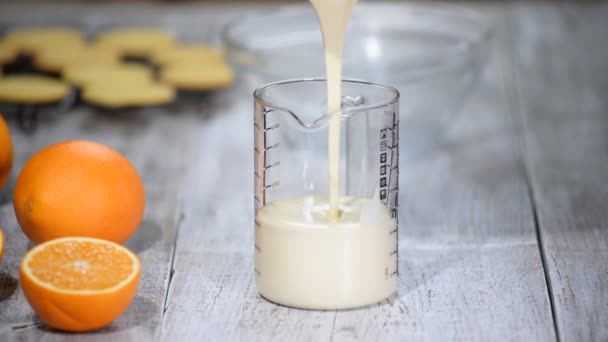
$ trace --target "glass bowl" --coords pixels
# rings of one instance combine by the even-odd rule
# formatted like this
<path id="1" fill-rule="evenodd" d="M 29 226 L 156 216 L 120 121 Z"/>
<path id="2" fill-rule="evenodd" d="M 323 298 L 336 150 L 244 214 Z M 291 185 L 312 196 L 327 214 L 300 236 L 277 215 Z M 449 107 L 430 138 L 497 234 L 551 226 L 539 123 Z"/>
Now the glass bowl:
<path id="1" fill-rule="evenodd" d="M 401 91 L 401 150 L 404 157 L 416 155 L 430 147 L 454 120 L 462 105 L 475 87 L 488 56 L 491 27 L 486 17 L 480 13 L 455 5 L 399 3 L 360 3 L 355 7 L 347 32 L 344 51 L 343 78 L 361 79 L 394 86 Z M 316 16 L 311 6 L 290 5 L 274 11 L 245 15 L 227 24 L 222 33 L 222 39 L 228 58 L 243 78 L 248 92 L 265 83 L 286 79 L 324 76 L 324 63 L 322 38 Z"/>

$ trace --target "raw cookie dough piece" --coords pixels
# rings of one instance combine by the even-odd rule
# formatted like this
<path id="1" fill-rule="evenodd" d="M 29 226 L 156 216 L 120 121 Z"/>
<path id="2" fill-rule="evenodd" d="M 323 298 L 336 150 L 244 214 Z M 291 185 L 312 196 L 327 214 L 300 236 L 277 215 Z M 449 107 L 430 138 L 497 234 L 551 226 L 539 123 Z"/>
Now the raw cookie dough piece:
<path id="1" fill-rule="evenodd" d="M 97 48 L 89 46 L 73 46 L 69 48 L 48 47 L 37 51 L 35 55 L 34 62 L 35 66 L 40 69 L 48 72 L 61 73 L 66 67 L 76 65 L 111 65 L 118 64 L 120 60 L 119 54 L 115 51 L 109 49 Z"/>
<path id="2" fill-rule="evenodd" d="M 148 68 L 139 64 L 129 63 L 120 63 L 122 64 L 110 65 L 79 65 L 69 66 L 65 68 L 62 74 L 64 79 L 70 83 L 78 87 L 83 87 L 89 84 L 96 83 L 101 83 L 120 84 L 125 83 L 132 84 L 149 83 L 152 79 L 152 71 Z"/>
<path id="3" fill-rule="evenodd" d="M 142 27 L 138 28 L 125 28 L 104 32 L 99 35 L 95 44 L 98 45 L 116 49 L 122 56 L 139 57 L 147 57 L 154 51 L 174 45 L 174 38 L 170 33 L 158 28 L 151 28 Z"/>
<path id="4" fill-rule="evenodd" d="M 231 69 L 224 63 L 188 64 L 178 64 L 166 65 L 161 71 L 161 77 L 162 81 L 175 87 L 182 90 L 189 90 L 193 91 L 210 90 L 222 88 L 230 86 L 234 79 L 234 75 Z"/>
<path id="5" fill-rule="evenodd" d="M 152 53 L 151 58 L 152 62 L 161 66 L 170 64 L 187 63 L 191 64 L 194 63 L 205 63 L 209 62 L 216 63 L 225 61 L 222 51 L 220 49 L 201 44 L 184 44 L 160 49 Z"/>
<path id="6" fill-rule="evenodd" d="M 69 93 L 70 87 L 63 82 L 49 77 L 33 75 L 10 75 L 0 78 L 0 102 L 24 104 L 42 104 L 56 102 L 66 97 Z"/>
<path id="7" fill-rule="evenodd" d="M 35 28 L 23 29 L 9 32 L 5 37 L 5 41 L 21 52 L 30 54 L 34 53 L 39 49 L 49 46 L 66 47 L 77 45 L 84 45 L 85 41 L 81 32 L 77 29 L 66 27 L 37 27 Z"/>
<path id="8" fill-rule="evenodd" d="M 171 87 L 167 85 L 157 83 L 131 84 L 92 84 L 85 87 L 82 95 L 84 100 L 90 103 L 104 107 L 112 108 L 148 106 L 166 104 L 174 100 L 175 96 L 175 90 Z"/>

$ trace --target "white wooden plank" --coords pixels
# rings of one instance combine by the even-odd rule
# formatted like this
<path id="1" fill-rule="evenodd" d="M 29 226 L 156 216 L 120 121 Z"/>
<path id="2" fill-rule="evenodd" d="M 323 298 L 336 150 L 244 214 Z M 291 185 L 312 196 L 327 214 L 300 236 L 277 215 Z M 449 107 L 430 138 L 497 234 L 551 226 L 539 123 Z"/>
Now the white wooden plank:
<path id="1" fill-rule="evenodd" d="M 482 89 L 443 145 L 431 154 L 401 167 L 400 283 L 398 296 L 382 304 L 365 309 L 337 312 L 322 312 L 291 309 L 270 304 L 257 296 L 253 274 L 253 213 L 252 110 L 245 93 L 245 105 L 217 118 L 199 132 L 198 152 L 193 157 L 184 199 L 184 219 L 180 227 L 175 260 L 175 270 L 162 327 L 162 340 L 315 340 L 497 340 L 555 340 L 549 300 L 537 242 L 533 216 L 513 125 L 506 107 L 498 66 L 493 64 Z"/>
<path id="2" fill-rule="evenodd" d="M 608 4 L 594 4 L 585 6 L 565 5 L 561 9 L 544 6 L 532 10 L 527 6 L 520 8 L 517 22 L 513 26 L 512 48 L 519 90 L 520 108 L 524 123 L 528 168 L 533 187 L 545 261 L 553 296 L 554 309 L 559 335 L 562 341 L 608 341 L 608 231 L 608 219 L 606 212 L 608 161 L 608 99 L 605 94 L 608 89 L 608 49 L 606 45 L 608 34 Z"/>

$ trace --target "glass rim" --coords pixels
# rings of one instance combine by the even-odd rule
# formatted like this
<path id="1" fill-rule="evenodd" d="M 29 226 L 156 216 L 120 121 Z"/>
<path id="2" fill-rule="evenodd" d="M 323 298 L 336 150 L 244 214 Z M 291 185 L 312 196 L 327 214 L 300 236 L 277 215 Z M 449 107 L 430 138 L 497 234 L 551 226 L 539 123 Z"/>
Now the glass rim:
<path id="1" fill-rule="evenodd" d="M 349 109 L 341 110 L 336 113 L 341 113 L 341 117 L 348 117 L 352 113 L 377 109 L 393 105 L 399 101 L 400 97 L 400 92 L 394 87 L 370 81 L 346 78 L 341 80 L 341 83 L 359 84 L 383 89 L 393 94 L 389 100 Z M 299 83 L 326 82 L 326 78 L 320 77 L 315 77 L 311 78 L 298 78 L 282 80 L 269 83 L 261 86 L 254 90 L 253 94 L 255 101 L 267 106 L 288 111 L 290 111 L 285 107 L 262 98 L 261 93 L 265 90 L 285 85 Z M 329 114 L 335 114 L 333 113 L 326 113 Z"/>

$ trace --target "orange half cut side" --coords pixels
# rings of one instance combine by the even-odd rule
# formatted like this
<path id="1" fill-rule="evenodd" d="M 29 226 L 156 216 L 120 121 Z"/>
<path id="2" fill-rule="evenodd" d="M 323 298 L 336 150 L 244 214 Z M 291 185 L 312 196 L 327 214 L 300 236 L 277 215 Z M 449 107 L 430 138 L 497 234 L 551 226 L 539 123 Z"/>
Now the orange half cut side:
<path id="1" fill-rule="evenodd" d="M 40 318 L 50 326 L 61 330 L 72 331 L 84 331 L 98 329 L 112 322 L 125 311 L 136 293 L 141 271 L 141 265 L 136 255 L 126 248 L 113 242 L 94 238 L 76 237 L 68 237 L 48 241 L 35 247 L 26 254 L 21 264 L 21 282 L 26 297 Z"/>

